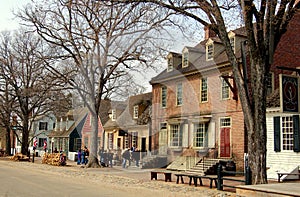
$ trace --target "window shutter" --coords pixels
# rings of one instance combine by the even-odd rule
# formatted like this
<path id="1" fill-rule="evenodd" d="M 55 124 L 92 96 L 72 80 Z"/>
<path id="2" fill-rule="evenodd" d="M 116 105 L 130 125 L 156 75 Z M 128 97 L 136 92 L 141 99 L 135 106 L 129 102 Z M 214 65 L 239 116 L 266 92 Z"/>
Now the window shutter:
<path id="1" fill-rule="evenodd" d="M 273 118 L 274 128 L 274 151 L 276 152 L 280 152 L 281 150 L 280 145 L 281 147 L 280 140 L 281 140 L 280 137 L 280 117 L 278 116 Z"/>
<path id="2" fill-rule="evenodd" d="M 294 147 L 294 152 L 300 152 L 300 141 L 299 136 L 300 138 L 299 131 L 299 115 L 294 115 L 293 118 L 293 128 L 294 136 L 293 134 L 294 140 L 294 144 L 293 149 Z"/>

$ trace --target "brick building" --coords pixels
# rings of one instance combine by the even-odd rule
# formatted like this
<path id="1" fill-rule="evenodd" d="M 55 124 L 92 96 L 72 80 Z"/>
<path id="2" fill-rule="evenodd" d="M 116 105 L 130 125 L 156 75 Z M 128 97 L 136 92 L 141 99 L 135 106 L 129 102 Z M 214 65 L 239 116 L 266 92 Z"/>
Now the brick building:
<path id="1" fill-rule="evenodd" d="M 235 161 L 238 168 L 243 168 L 243 161 L 245 149 L 244 138 L 244 127 L 243 114 L 234 83 L 231 68 L 223 45 L 215 34 L 207 28 L 205 28 L 205 39 L 194 47 L 184 47 L 181 54 L 170 52 L 167 57 L 167 68 L 150 81 L 153 90 L 152 111 L 152 132 L 153 136 L 152 143 L 152 150 L 156 150 L 157 155 L 166 155 L 171 163 L 178 156 L 191 155 L 199 157 L 215 158 Z M 246 39 L 244 32 L 239 28 L 228 33 L 234 50 L 237 57 L 241 57 L 240 43 Z"/>

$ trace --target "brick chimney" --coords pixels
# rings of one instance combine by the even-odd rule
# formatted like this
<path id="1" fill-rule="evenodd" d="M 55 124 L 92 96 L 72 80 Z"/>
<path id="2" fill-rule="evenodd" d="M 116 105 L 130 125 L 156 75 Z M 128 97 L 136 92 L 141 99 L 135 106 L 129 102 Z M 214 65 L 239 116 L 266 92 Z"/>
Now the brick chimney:
<path id="1" fill-rule="evenodd" d="M 205 35 L 205 39 L 207 39 L 211 37 L 216 37 L 217 36 L 216 33 L 207 26 L 204 27 Z"/>

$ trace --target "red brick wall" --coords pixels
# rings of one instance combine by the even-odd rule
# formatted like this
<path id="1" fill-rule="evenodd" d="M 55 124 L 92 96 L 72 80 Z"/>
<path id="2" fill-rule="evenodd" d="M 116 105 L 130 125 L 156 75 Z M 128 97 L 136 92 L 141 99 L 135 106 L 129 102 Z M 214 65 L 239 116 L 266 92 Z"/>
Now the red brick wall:
<path id="1" fill-rule="evenodd" d="M 299 10 L 291 20 L 287 28 L 287 32 L 283 35 L 276 49 L 274 56 L 274 60 L 271 69 L 271 71 L 275 73 L 274 78 L 275 85 L 275 89 L 280 86 L 279 85 L 279 79 L 278 74 L 282 73 L 283 74 L 290 74 L 293 72 L 291 71 L 281 70 L 276 68 L 276 66 L 282 66 L 292 68 L 299 68 L 300 70 L 300 12 Z"/>
<path id="2" fill-rule="evenodd" d="M 234 159 L 238 168 L 243 168 L 244 142 L 244 126 L 242 108 L 241 110 L 240 102 L 232 99 L 232 91 L 230 94 L 230 100 L 221 100 L 221 86 L 220 73 L 217 69 L 209 73 L 201 73 L 202 76 L 208 78 L 208 102 L 200 103 L 200 82 L 201 76 L 197 74 L 174 81 L 169 81 L 164 84 L 167 88 L 167 106 L 164 110 L 160 107 L 161 91 L 161 85 L 157 84 L 153 85 L 152 90 L 153 94 L 152 113 L 153 113 L 152 120 L 152 130 L 155 135 L 159 130 L 159 123 L 164 121 L 169 118 L 176 117 L 184 117 L 188 119 L 193 117 L 193 115 L 212 115 L 211 122 L 216 122 L 216 142 L 218 145 L 219 139 L 219 133 L 220 127 L 219 123 L 221 117 L 230 117 L 232 122 L 231 129 L 231 141 L 232 159 Z M 176 106 L 176 84 L 182 81 L 183 87 L 183 106 Z M 158 143 L 158 139 L 156 136 L 152 144 Z"/>

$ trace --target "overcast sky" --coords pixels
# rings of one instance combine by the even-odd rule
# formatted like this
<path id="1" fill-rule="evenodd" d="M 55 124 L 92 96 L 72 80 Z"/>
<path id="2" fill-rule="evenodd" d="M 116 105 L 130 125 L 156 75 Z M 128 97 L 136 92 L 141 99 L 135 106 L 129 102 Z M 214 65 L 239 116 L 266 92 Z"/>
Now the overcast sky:
<path id="1" fill-rule="evenodd" d="M 9 30 L 13 30 L 18 28 L 18 22 L 14 19 L 13 10 L 18 10 L 18 8 L 21 8 L 26 5 L 26 4 L 31 2 L 31 0 L 0 0 L 0 31 Z M 153 70 L 149 70 L 137 77 L 141 85 L 147 86 L 148 90 L 152 89 L 149 86 L 149 80 L 154 76 L 158 74 L 152 71 Z M 188 46 L 194 46 L 195 44 L 188 43 L 185 39 L 181 39 L 177 37 L 176 41 L 174 41 L 172 49 L 174 49 L 171 51 L 177 52 L 181 52 L 182 48 L 187 45 Z"/>
<path id="2" fill-rule="evenodd" d="M 20 8 L 30 2 L 32 1 L 30 0 L 0 0 L 0 31 L 7 30 L 12 30 L 17 28 L 18 27 L 18 23 L 17 22 L 13 20 L 14 15 L 13 17 L 12 11 L 15 9 Z"/>

